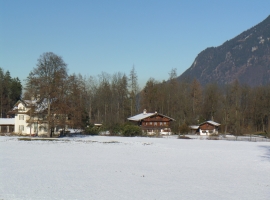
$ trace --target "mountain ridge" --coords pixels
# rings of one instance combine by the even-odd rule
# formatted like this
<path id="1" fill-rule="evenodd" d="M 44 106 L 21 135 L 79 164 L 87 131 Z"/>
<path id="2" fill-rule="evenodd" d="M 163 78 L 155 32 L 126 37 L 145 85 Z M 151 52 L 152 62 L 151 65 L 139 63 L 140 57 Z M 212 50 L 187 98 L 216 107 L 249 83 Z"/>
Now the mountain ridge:
<path id="1" fill-rule="evenodd" d="M 215 47 L 209 47 L 199 53 L 190 67 L 181 75 L 177 78 L 179 81 L 186 80 L 192 81 L 193 79 L 197 79 L 202 85 L 206 85 L 208 83 L 215 82 L 221 85 L 225 84 L 229 84 L 236 80 L 243 84 L 246 84 L 251 86 L 264 85 L 270 83 L 270 14 L 267 18 L 255 26 L 245 31 L 233 38 L 224 42 L 222 45 Z"/>

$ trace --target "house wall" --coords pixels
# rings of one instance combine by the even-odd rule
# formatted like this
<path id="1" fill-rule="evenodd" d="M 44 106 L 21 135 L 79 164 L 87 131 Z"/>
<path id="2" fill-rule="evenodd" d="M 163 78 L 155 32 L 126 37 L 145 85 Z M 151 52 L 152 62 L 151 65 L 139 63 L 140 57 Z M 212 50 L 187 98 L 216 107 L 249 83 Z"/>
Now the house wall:
<path id="1" fill-rule="evenodd" d="M 27 124 L 26 122 L 28 115 L 25 113 L 29 110 L 21 103 L 19 103 L 18 106 L 18 112 L 19 113 L 15 114 L 15 128 L 14 132 L 20 134 L 27 134 Z"/>
<path id="2" fill-rule="evenodd" d="M 19 103 L 18 106 L 18 112 L 15 116 L 15 125 L 14 132 L 17 134 L 25 135 L 36 134 L 40 135 L 45 134 L 47 133 L 46 126 L 46 124 L 40 123 L 38 123 L 38 119 L 39 118 L 35 117 L 32 119 L 37 122 L 31 124 L 27 122 L 30 118 L 30 117 L 27 113 L 28 110 L 29 112 L 29 108 L 26 108 L 23 103 Z"/>
<path id="3" fill-rule="evenodd" d="M 161 127 L 159 128 L 168 127 L 170 124 L 170 119 L 164 117 L 158 116 L 154 116 L 156 117 L 150 117 L 142 120 L 141 126 L 142 125 L 144 127 Z"/>
<path id="4" fill-rule="evenodd" d="M 170 128 L 168 128 L 170 124 L 170 119 L 160 116 L 153 116 L 155 117 L 150 117 L 142 120 L 141 125 L 142 130 L 144 131 L 149 135 L 161 134 L 162 135 L 170 135 L 172 134 Z"/>

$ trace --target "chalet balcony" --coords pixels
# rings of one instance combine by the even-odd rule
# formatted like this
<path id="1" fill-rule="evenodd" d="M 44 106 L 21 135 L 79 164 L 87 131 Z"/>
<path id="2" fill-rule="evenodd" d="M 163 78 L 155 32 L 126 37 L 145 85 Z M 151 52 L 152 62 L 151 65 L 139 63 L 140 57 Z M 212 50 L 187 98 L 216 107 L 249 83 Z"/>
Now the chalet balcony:
<path id="1" fill-rule="evenodd" d="M 169 127 L 168 123 L 167 125 L 141 125 L 141 128 L 146 129 L 157 129 L 168 128 Z"/>
<path id="2" fill-rule="evenodd" d="M 165 129 L 169 127 L 168 125 L 164 126 L 152 126 L 154 125 L 150 126 L 151 125 L 147 126 L 142 126 L 144 125 L 140 126 L 142 130 L 151 129 L 156 130 Z"/>

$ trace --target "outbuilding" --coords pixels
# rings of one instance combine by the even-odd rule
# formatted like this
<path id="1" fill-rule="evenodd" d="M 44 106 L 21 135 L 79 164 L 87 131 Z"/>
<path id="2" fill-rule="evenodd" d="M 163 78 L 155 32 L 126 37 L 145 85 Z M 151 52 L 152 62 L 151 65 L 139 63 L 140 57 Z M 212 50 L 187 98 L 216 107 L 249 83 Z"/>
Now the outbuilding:
<path id="1" fill-rule="evenodd" d="M 212 121 L 206 121 L 200 124 L 199 125 L 199 131 L 200 135 L 214 135 L 218 134 L 218 129 L 220 125 L 219 123 Z"/>
<path id="2" fill-rule="evenodd" d="M 14 132 L 15 120 L 15 118 L 0 118 L 0 133 L 10 133 Z"/>

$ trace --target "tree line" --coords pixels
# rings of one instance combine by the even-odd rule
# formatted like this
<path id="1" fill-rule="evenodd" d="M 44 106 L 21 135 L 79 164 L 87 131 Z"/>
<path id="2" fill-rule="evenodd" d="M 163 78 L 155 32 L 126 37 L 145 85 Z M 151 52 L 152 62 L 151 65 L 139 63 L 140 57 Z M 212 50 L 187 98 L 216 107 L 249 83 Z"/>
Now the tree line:
<path id="1" fill-rule="evenodd" d="M 61 57 L 51 52 L 48 52 L 41 55 L 37 63 L 37 67 L 30 72 L 26 82 L 26 86 L 23 98 L 28 99 L 35 98 L 46 102 L 47 106 L 47 113 L 48 127 L 64 126 L 66 115 L 70 121 L 69 127 L 85 129 L 87 127 L 93 127 L 93 124 L 98 123 L 102 124 L 108 130 L 116 130 L 121 125 L 126 123 L 128 117 L 141 113 L 144 108 L 149 112 L 158 112 L 168 116 L 176 120 L 172 125 L 172 130 L 176 133 L 181 132 L 181 127 L 191 125 L 197 125 L 207 120 L 212 120 L 221 124 L 220 132 L 238 135 L 259 132 L 266 132 L 270 130 L 270 85 L 254 87 L 239 84 L 237 81 L 231 84 L 221 86 L 214 83 L 210 83 L 203 87 L 200 84 L 197 80 L 179 82 L 177 79 L 177 73 L 176 69 L 172 69 L 169 73 L 169 78 L 165 81 L 158 81 L 150 77 L 145 86 L 141 90 L 138 85 L 138 78 L 134 65 L 128 75 L 120 72 L 110 74 L 103 72 L 97 76 L 83 76 L 80 74 L 68 74 L 67 65 Z"/>
<path id="2" fill-rule="evenodd" d="M 168 115 L 177 120 L 174 124 L 174 131 L 178 133 L 180 127 L 191 125 L 197 125 L 207 120 L 212 120 L 221 124 L 220 132 L 225 133 L 230 133 L 236 135 L 248 134 L 252 133 L 261 132 L 269 133 L 270 129 L 270 85 L 253 87 L 246 85 L 241 85 L 238 81 L 225 85 L 219 85 L 215 83 L 210 83 L 202 87 L 196 79 L 192 81 L 186 81 L 178 82 L 175 77 L 176 77 L 175 69 L 173 69 L 169 80 L 165 82 L 161 83 L 153 79 L 149 79 L 141 93 L 141 107 L 146 107 L 151 110 L 156 110 Z"/>
<path id="3" fill-rule="evenodd" d="M 9 109 L 12 109 L 15 103 L 21 98 L 22 92 L 22 86 L 20 80 L 16 77 L 17 78 L 12 78 L 9 71 L 6 71 L 5 73 L 4 69 L 0 68 L 0 118 L 6 118 L 7 116 L 7 112 L 11 110 Z"/>

